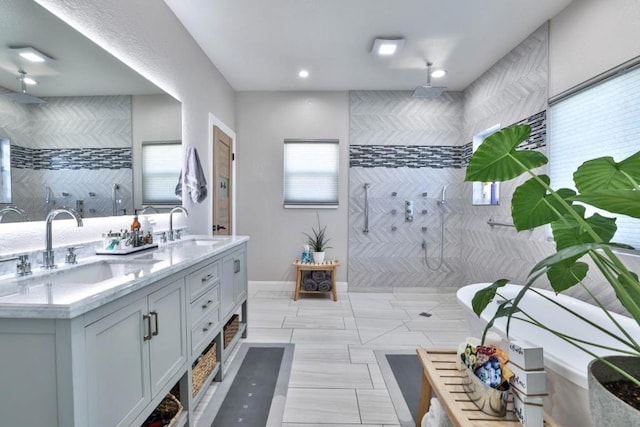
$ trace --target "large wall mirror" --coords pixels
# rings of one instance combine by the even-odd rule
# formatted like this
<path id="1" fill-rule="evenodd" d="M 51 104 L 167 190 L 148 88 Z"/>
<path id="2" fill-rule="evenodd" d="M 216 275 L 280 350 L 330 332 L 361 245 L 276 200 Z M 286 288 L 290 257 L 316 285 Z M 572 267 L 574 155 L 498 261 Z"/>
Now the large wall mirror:
<path id="1" fill-rule="evenodd" d="M 43 220 L 51 209 L 62 206 L 76 208 L 87 218 L 127 214 L 142 206 L 140 157 L 142 141 L 181 140 L 181 104 L 32 0 L 1 0 L 0 5 L 0 141 L 7 141 L 1 159 L 10 158 L 10 168 L 5 171 L 3 159 L 0 201 L 0 209 L 10 206 L 23 209 L 31 220 Z M 21 54 L 38 52 L 44 55 L 43 61 L 34 63 Z M 4 215 L 3 222 L 21 219 L 14 215 Z M 25 84 L 33 79 L 38 84 Z M 181 204 L 176 196 L 175 204 Z"/>

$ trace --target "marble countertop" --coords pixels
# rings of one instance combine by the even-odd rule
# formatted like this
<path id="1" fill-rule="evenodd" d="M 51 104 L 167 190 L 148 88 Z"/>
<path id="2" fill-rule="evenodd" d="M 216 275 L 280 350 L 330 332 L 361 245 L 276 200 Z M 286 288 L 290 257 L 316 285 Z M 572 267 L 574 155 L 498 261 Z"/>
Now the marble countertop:
<path id="1" fill-rule="evenodd" d="M 149 249 L 142 252 L 124 256 L 112 256 L 98 255 L 80 259 L 76 265 L 61 265 L 55 270 L 36 270 L 30 276 L 17 277 L 13 274 L 0 277 L 0 318 L 52 318 L 67 319 L 76 317 L 135 291 L 219 254 L 249 240 L 249 236 L 186 236 L 181 240 L 162 245 L 156 249 Z"/>

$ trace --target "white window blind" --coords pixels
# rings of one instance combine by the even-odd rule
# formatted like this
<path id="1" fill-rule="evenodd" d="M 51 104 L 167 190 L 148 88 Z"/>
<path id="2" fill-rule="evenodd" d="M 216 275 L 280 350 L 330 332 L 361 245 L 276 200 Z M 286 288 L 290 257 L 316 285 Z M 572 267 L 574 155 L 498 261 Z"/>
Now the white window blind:
<path id="1" fill-rule="evenodd" d="M 142 204 L 174 204 L 180 199 L 175 194 L 175 189 L 178 182 L 182 166 L 182 149 L 180 141 L 163 141 L 159 142 L 143 142 L 142 149 Z"/>
<path id="2" fill-rule="evenodd" d="M 339 140 L 298 140 L 286 139 L 284 143 L 284 208 L 321 207 L 334 208 L 338 206 Z"/>
<path id="3" fill-rule="evenodd" d="M 621 75 L 618 75 L 589 87 L 550 106 L 549 127 L 550 171 L 551 182 L 554 189 L 565 187 L 575 189 L 572 174 L 583 162 L 597 157 L 610 156 L 617 162 L 640 150 L 640 68 L 635 68 Z M 617 214 L 601 213 L 606 216 L 615 216 L 618 229 L 613 241 L 628 244 L 640 250 L 640 220 Z"/>

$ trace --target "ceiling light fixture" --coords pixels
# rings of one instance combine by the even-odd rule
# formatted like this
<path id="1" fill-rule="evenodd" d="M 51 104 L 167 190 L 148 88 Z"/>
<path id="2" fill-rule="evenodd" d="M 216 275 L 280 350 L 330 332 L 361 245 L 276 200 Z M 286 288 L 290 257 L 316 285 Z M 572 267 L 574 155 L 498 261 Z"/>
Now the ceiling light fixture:
<path id="1" fill-rule="evenodd" d="M 406 39 L 399 37 L 384 38 L 380 37 L 375 39 L 372 47 L 371 52 L 377 55 L 384 56 L 390 56 L 395 54 L 400 51 Z"/>
<path id="2" fill-rule="evenodd" d="M 435 78 L 439 78 L 445 76 L 447 73 L 447 71 L 443 69 L 436 69 L 431 72 L 431 77 Z"/>
<path id="3" fill-rule="evenodd" d="M 309 72 L 308 71 L 303 69 L 299 71 L 298 76 L 301 78 L 307 78 L 309 76 Z"/>
<path id="4" fill-rule="evenodd" d="M 41 63 L 46 62 L 54 62 L 53 58 L 52 58 L 45 54 L 30 46 L 24 47 L 9 47 L 12 51 L 21 57 L 31 62 Z"/>

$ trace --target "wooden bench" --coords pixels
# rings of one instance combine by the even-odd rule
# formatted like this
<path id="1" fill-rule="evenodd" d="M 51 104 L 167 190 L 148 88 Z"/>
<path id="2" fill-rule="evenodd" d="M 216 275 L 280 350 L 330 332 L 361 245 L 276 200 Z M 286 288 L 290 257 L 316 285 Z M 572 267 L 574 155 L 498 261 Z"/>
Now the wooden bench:
<path id="1" fill-rule="evenodd" d="M 462 376 L 457 365 L 457 355 L 455 350 L 438 350 L 419 348 L 417 353 L 423 367 L 422 384 L 416 427 L 420 427 L 422 419 L 429 409 L 432 392 L 436 395 L 452 423 L 456 427 L 493 427 L 522 426 L 513 413 L 511 396 L 508 403 L 506 417 L 497 417 L 482 413 L 469 398 L 462 387 Z M 545 426 L 554 427 L 559 426 L 551 417 L 545 414 Z"/>
<path id="2" fill-rule="evenodd" d="M 337 301 L 336 280 L 336 268 L 341 264 L 336 260 L 331 260 L 321 264 L 309 263 L 303 263 L 296 259 L 293 264 L 296 268 L 297 271 L 296 276 L 296 280 L 293 300 L 296 302 L 300 294 L 326 293 L 328 292 L 332 293 L 333 301 Z M 304 289 L 303 283 L 303 272 L 306 271 L 319 271 L 317 270 L 330 272 L 331 278 L 331 287 L 330 291 L 308 291 Z"/>

